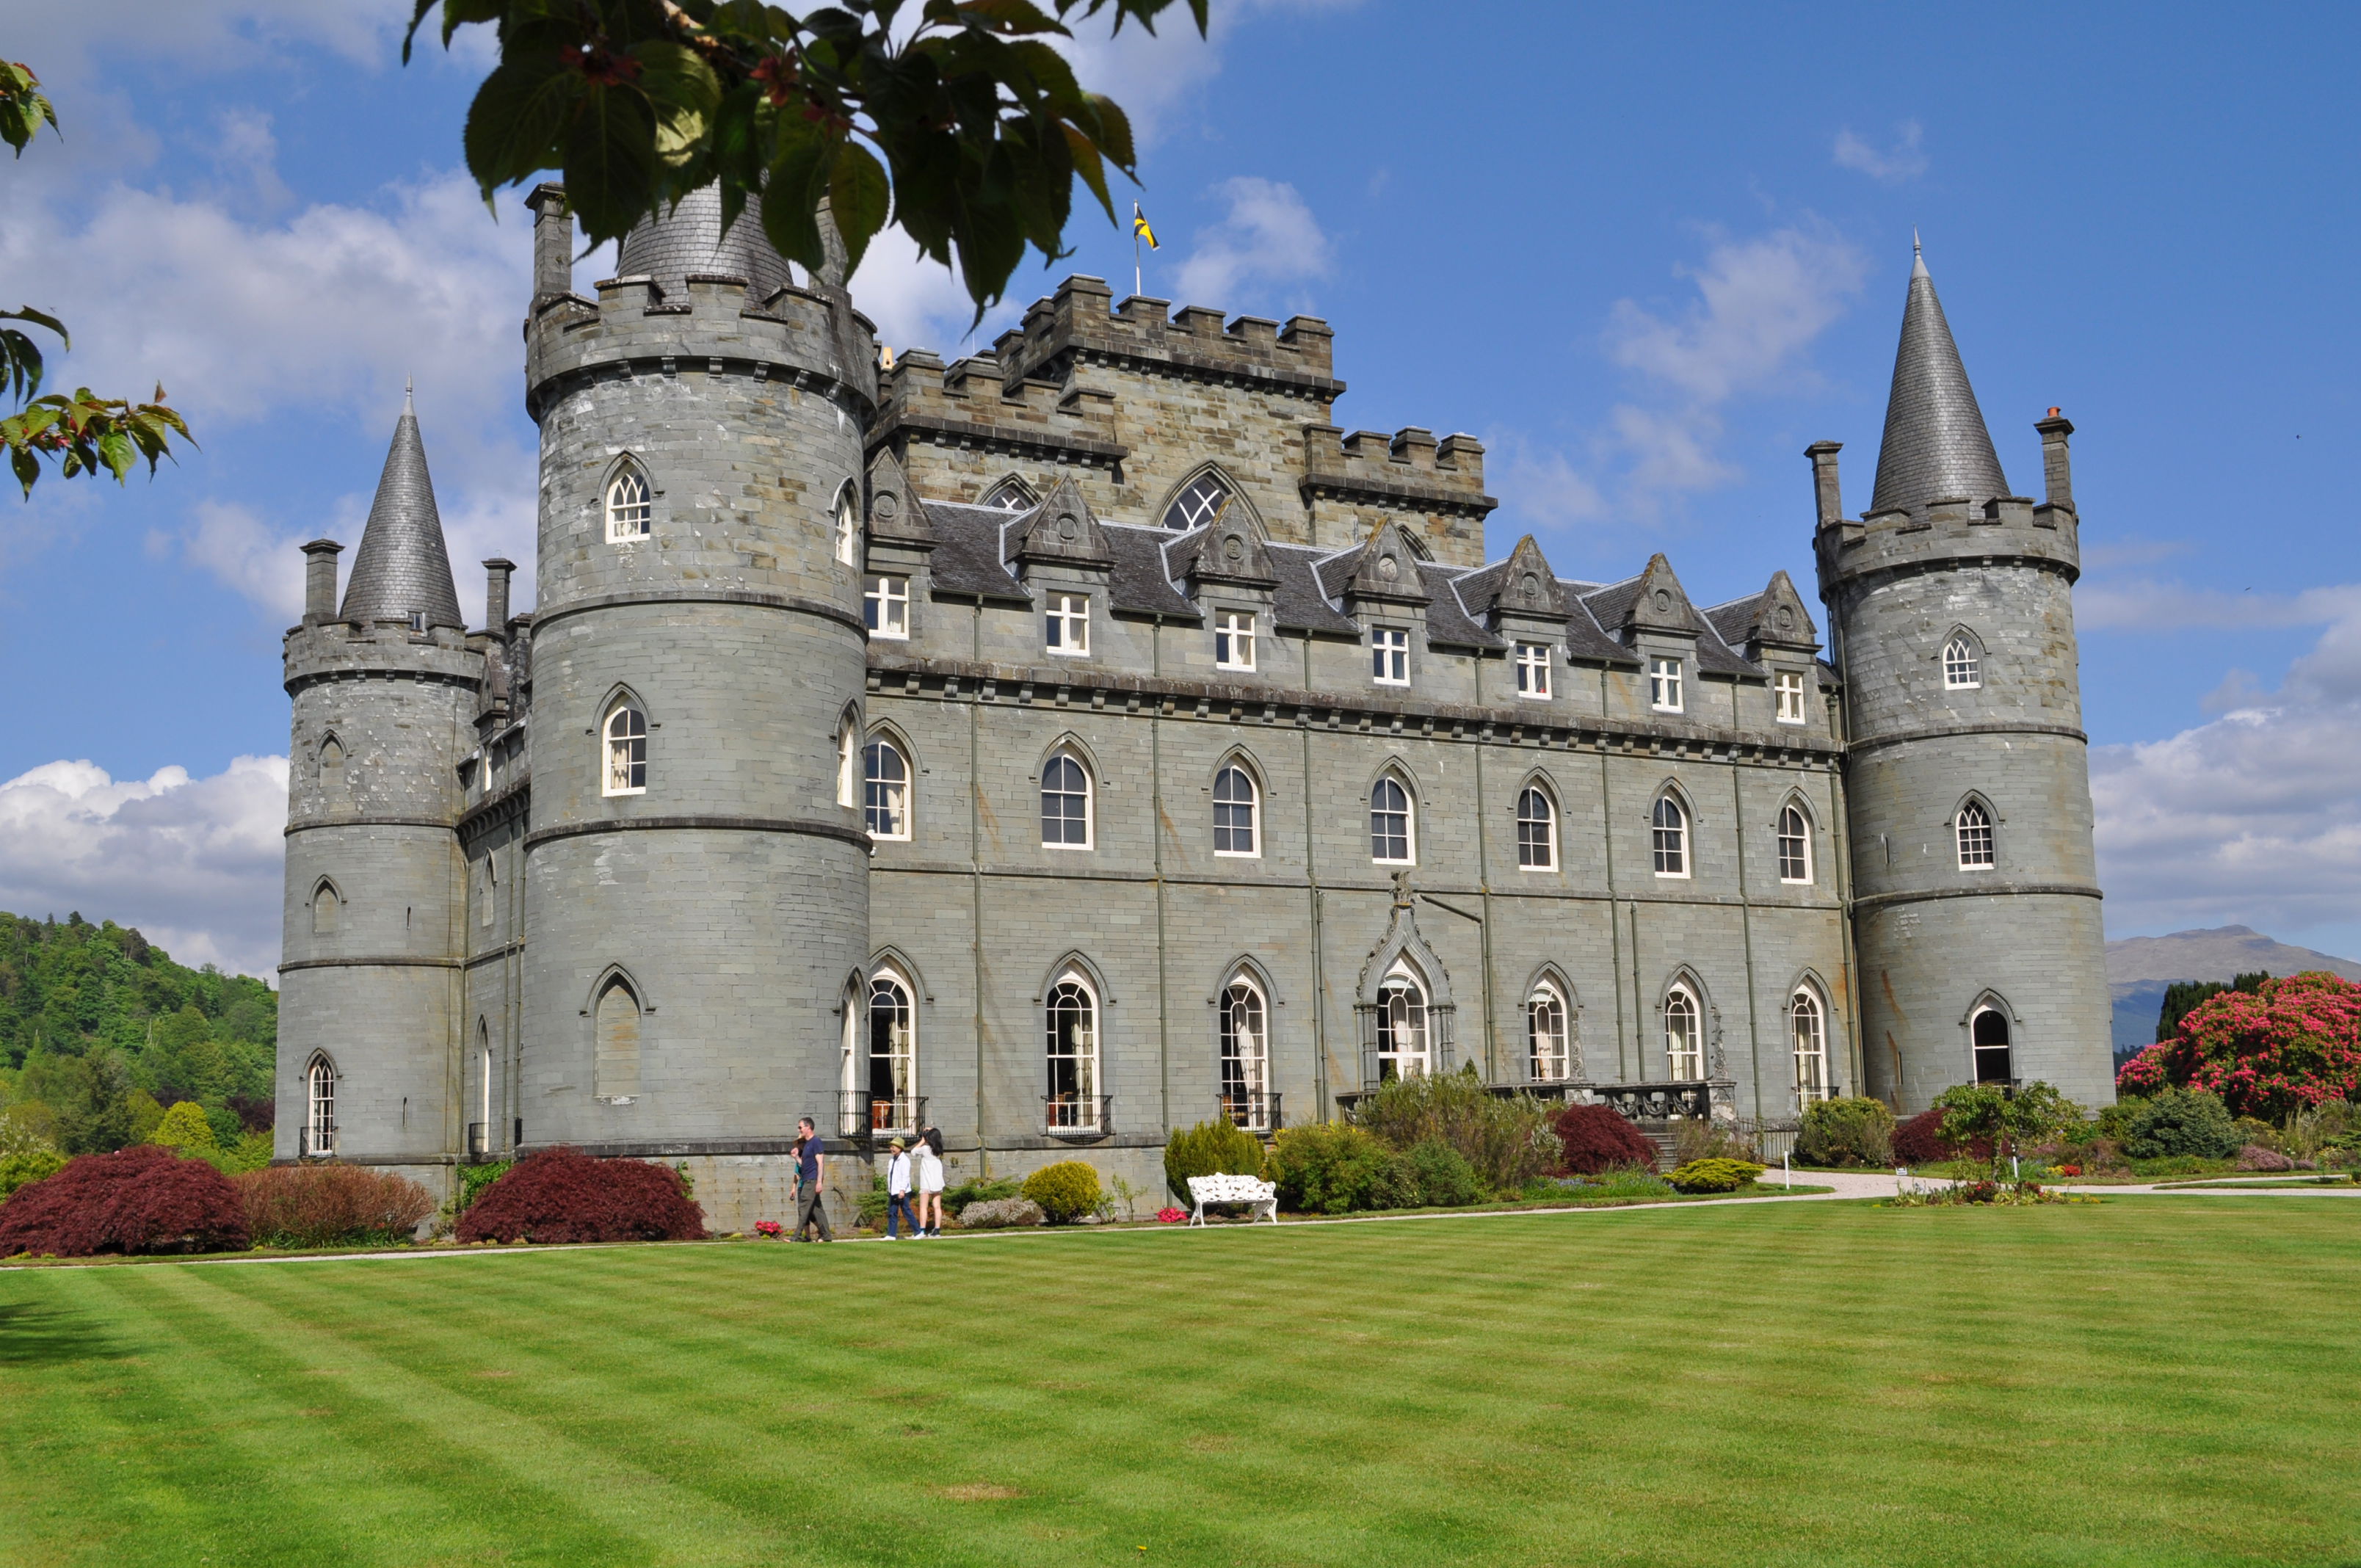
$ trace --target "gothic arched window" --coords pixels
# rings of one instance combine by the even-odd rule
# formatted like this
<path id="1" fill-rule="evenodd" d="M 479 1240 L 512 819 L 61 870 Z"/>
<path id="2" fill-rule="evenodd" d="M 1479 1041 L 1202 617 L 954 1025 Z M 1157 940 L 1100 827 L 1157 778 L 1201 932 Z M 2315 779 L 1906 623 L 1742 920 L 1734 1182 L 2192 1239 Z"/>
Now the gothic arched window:
<path id="1" fill-rule="evenodd" d="M 1215 476 L 1208 474 L 1197 478 L 1180 491 L 1169 505 L 1161 522 L 1166 528 L 1184 532 L 1208 523 L 1220 513 L 1232 493 L 1226 485 Z"/>
<path id="2" fill-rule="evenodd" d="M 1981 802 L 1971 800 L 1960 807 L 1955 822 L 1959 867 L 1963 870 L 1992 869 L 1997 865 L 1993 821 L 1990 812 Z"/>
<path id="3" fill-rule="evenodd" d="M 612 707 L 605 725 L 605 768 L 603 777 L 603 794 L 609 796 L 640 794 L 646 790 L 648 768 L 648 728 L 645 717 L 637 706 L 626 700 Z"/>
<path id="4" fill-rule="evenodd" d="M 1089 773 L 1080 760 L 1068 751 L 1054 753 L 1044 765 L 1041 776 L 1040 806 L 1042 842 L 1046 848 L 1090 849 L 1093 841 L 1092 784 Z"/>
<path id="5" fill-rule="evenodd" d="M 1953 635 L 1947 642 L 1942 652 L 1944 685 L 1947 689 L 1973 689 L 1981 686 L 1981 660 L 1979 649 L 1972 639 L 1964 632 Z"/>
<path id="6" fill-rule="evenodd" d="M 1798 806 L 1791 804 L 1783 808 L 1777 824 L 1777 846 L 1780 880 L 1784 883 L 1808 884 L 1813 881 L 1810 830 L 1809 821 Z"/>
<path id="7" fill-rule="evenodd" d="M 1808 986 L 1799 986 L 1792 994 L 1788 1007 L 1795 1069 L 1795 1078 L 1799 1105 L 1806 1107 L 1828 1097 L 1826 1053 L 1826 1014 L 1817 992 Z"/>
<path id="8" fill-rule="evenodd" d="M 595 1008 L 594 1097 L 604 1102 L 629 1102 L 640 1094 L 642 1005 L 629 983 L 619 977 L 610 979 L 600 992 Z"/>
<path id="9" fill-rule="evenodd" d="M 880 739 L 871 741 L 863 750 L 863 809 L 865 828 L 874 839 L 906 840 L 911 837 L 909 802 L 909 766 L 900 749 L 890 740 Z"/>
<path id="10" fill-rule="evenodd" d="M 842 564 L 858 565 L 860 536 L 860 504 L 854 482 L 848 480 L 839 489 L 833 506 L 833 527 L 836 559 Z"/>
<path id="11" fill-rule="evenodd" d="M 1524 787 L 1517 800 L 1517 842 L 1520 869 L 1552 872 L 1557 867 L 1556 812 L 1554 801 L 1538 784 Z"/>
<path id="12" fill-rule="evenodd" d="M 1219 1066 L 1223 1111 L 1236 1126 L 1257 1132 L 1269 1130 L 1273 1122 L 1268 1080 L 1268 1009 L 1259 987 L 1250 979 L 1240 974 L 1225 987 L 1219 1009 Z"/>
<path id="13" fill-rule="evenodd" d="M 1658 798 L 1652 815 L 1653 852 L 1654 874 L 1660 877 L 1688 877 L 1687 817 L 1682 805 L 1668 792 Z"/>
<path id="14" fill-rule="evenodd" d="M 867 1124 L 872 1132 L 909 1132 L 917 1129 L 915 1016 L 910 986 L 898 971 L 888 968 L 876 972 L 870 982 L 869 1005 L 867 1096 L 869 1104 Z"/>
<path id="15" fill-rule="evenodd" d="M 981 504 L 1013 512 L 1027 511 L 1038 503 L 1038 499 L 1022 479 L 1011 477 L 994 485 L 983 498 Z"/>
<path id="16" fill-rule="evenodd" d="M 1380 778 L 1371 790 L 1369 818 L 1372 860 L 1378 863 L 1406 864 L 1414 862 L 1415 851 L 1413 808 L 1411 794 L 1399 779 L 1389 775 Z"/>
<path id="17" fill-rule="evenodd" d="M 1047 1091 L 1045 1097 L 1045 1126 L 1051 1131 L 1098 1131 L 1103 1124 L 1103 1100 L 1100 1091 L 1097 1000 L 1087 978 L 1070 969 L 1051 988 L 1045 1005 Z"/>
<path id="18" fill-rule="evenodd" d="M 325 1157 L 335 1155 L 336 1140 L 335 1069 L 324 1055 L 314 1055 L 306 1071 L 306 1114 L 299 1154 L 312 1157 Z"/>
<path id="19" fill-rule="evenodd" d="M 1675 1081 L 1694 1081 L 1704 1078 L 1704 1056 L 1700 1010 L 1696 996 L 1684 985 L 1676 985 L 1668 992 L 1664 1005 L 1664 1025 L 1669 1075 Z"/>
<path id="20" fill-rule="evenodd" d="M 1547 1082 L 1562 1081 L 1571 1077 L 1570 1037 L 1567 1005 L 1554 985 L 1544 981 L 1534 988 L 1526 1004 L 1529 1072 L 1532 1080 Z"/>
<path id="21" fill-rule="evenodd" d="M 1220 769 L 1213 786 L 1214 819 L 1214 849 L 1216 855 L 1251 857 L 1259 855 L 1258 820 L 1259 802 L 1256 783 L 1245 768 L 1234 762 Z"/>
<path id="22" fill-rule="evenodd" d="M 1427 1001 L 1423 986 L 1405 966 L 1398 965 L 1385 977 L 1378 993 L 1376 1017 L 1379 1080 L 1426 1075 L 1433 1068 Z"/>
<path id="23" fill-rule="evenodd" d="M 2008 1016 L 1997 1007 L 1988 1005 L 1976 1013 L 1971 1021 L 1971 1047 L 1976 1082 L 1982 1083 L 2006 1083 L 2013 1080 L 2012 1036 Z"/>
<path id="24" fill-rule="evenodd" d="M 335 935 L 338 928 L 342 900 L 332 883 L 324 880 L 316 886 L 312 901 L 312 927 L 314 936 Z"/>
<path id="25" fill-rule="evenodd" d="M 647 477 L 636 464 L 627 462 L 619 466 L 608 484 L 605 496 L 606 536 L 609 543 L 634 542 L 649 534 L 652 523 L 652 491 Z"/>

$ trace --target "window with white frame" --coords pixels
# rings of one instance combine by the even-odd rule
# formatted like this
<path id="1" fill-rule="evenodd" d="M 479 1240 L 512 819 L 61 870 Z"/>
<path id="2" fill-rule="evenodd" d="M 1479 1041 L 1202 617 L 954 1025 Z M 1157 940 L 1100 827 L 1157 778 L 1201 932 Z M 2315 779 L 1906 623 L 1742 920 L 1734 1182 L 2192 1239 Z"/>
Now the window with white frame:
<path id="1" fill-rule="evenodd" d="M 1818 996 L 1809 986 L 1801 986 L 1790 996 L 1789 1012 L 1795 1085 L 1799 1105 L 1806 1107 L 1829 1096 L 1827 1075 L 1825 1013 Z"/>
<path id="2" fill-rule="evenodd" d="M 608 484 L 605 496 L 606 536 L 609 543 L 634 542 L 650 534 L 652 523 L 652 490 L 646 476 L 635 464 L 625 463 L 617 469 Z"/>
<path id="3" fill-rule="evenodd" d="M 1996 865 L 1994 835 L 1992 815 L 1981 802 L 1970 801 L 1961 807 L 1956 819 L 1958 863 L 1961 870 L 1993 869 Z"/>
<path id="4" fill-rule="evenodd" d="M 1254 1132 L 1270 1131 L 1272 1121 L 1268 1082 L 1267 1004 L 1259 988 L 1250 978 L 1240 974 L 1224 988 L 1219 1009 L 1218 1034 L 1220 1091 L 1224 1112 L 1234 1124 Z"/>
<path id="5" fill-rule="evenodd" d="M 1557 868 L 1556 812 L 1553 799 L 1538 784 L 1530 784 L 1521 791 L 1517 801 L 1517 842 L 1520 869 L 1531 871 L 1554 871 Z"/>
<path id="6" fill-rule="evenodd" d="M 1535 987 L 1528 1001 L 1526 1010 L 1529 1073 L 1533 1081 L 1560 1082 L 1571 1078 L 1569 1016 L 1565 1003 L 1554 985 L 1544 981 Z"/>
<path id="7" fill-rule="evenodd" d="M 1372 861 L 1383 864 L 1409 864 L 1414 861 L 1413 812 L 1411 795 L 1403 784 L 1392 776 L 1381 777 L 1372 788 L 1370 799 L 1370 838 Z"/>
<path id="8" fill-rule="evenodd" d="M 857 565 L 860 557 L 860 505 L 854 484 L 848 480 L 837 493 L 833 510 L 835 552 L 837 559 L 843 564 Z"/>
<path id="9" fill-rule="evenodd" d="M 1045 1003 L 1047 1089 L 1045 1099 L 1045 1124 L 1050 1131 L 1096 1131 L 1102 1124 L 1096 998 L 1085 977 L 1071 970 L 1051 987 Z"/>
<path id="10" fill-rule="evenodd" d="M 1653 709 L 1660 712 L 1679 713 L 1684 711 L 1682 661 L 1676 657 L 1655 656 L 1649 659 L 1650 704 Z"/>
<path id="11" fill-rule="evenodd" d="M 1045 641 L 1049 652 L 1069 656 L 1086 656 L 1089 652 L 1090 619 L 1090 597 L 1085 594 L 1051 593 L 1047 598 L 1045 619 Z"/>
<path id="12" fill-rule="evenodd" d="M 1370 631 L 1373 680 L 1378 684 L 1407 686 L 1411 684 L 1408 664 L 1409 633 L 1405 629 L 1378 628 Z"/>
<path id="13" fill-rule="evenodd" d="M 1251 612 L 1218 611 L 1213 618 L 1214 661 L 1217 668 L 1240 671 L 1253 671 L 1256 667 L 1256 618 Z"/>
<path id="14" fill-rule="evenodd" d="M 1783 808 L 1778 820 L 1776 837 L 1780 882 L 1786 883 L 1809 884 L 1814 879 L 1809 821 L 1799 806 L 1790 803 Z"/>
<path id="15" fill-rule="evenodd" d="M 1798 672 L 1777 672 L 1773 680 L 1774 717 L 1776 722 L 1787 724 L 1802 724 L 1806 722 L 1805 690 L 1804 675 Z"/>
<path id="16" fill-rule="evenodd" d="M 325 1056 L 314 1056 L 306 1072 L 307 1105 L 301 1154 L 317 1157 L 334 1156 L 336 1147 L 335 1073 Z"/>
<path id="17" fill-rule="evenodd" d="M 1169 505 L 1161 522 L 1166 528 L 1184 532 L 1207 523 L 1221 513 L 1231 497 L 1229 488 L 1216 477 L 1207 474 L 1192 481 Z"/>
<path id="18" fill-rule="evenodd" d="M 1947 689 L 1975 689 L 1981 686 L 1981 659 L 1976 644 L 1965 633 L 1955 635 L 1946 642 L 1942 654 L 1944 685 Z"/>
<path id="19" fill-rule="evenodd" d="M 863 750 L 863 807 L 865 827 L 873 839 L 906 840 L 911 837 L 909 801 L 910 771 L 906 758 L 894 742 L 882 739 L 871 741 Z"/>
<path id="20" fill-rule="evenodd" d="M 1519 641 L 1514 649 L 1515 691 L 1520 697 L 1531 699 L 1548 699 L 1552 694 L 1552 650 L 1548 644 Z"/>
<path id="21" fill-rule="evenodd" d="M 1012 477 L 1004 479 L 991 488 L 983 498 L 982 504 L 1014 512 L 1029 510 L 1038 499 L 1021 479 Z"/>
<path id="22" fill-rule="evenodd" d="M 870 986 L 868 1014 L 867 1127 L 870 1132 L 915 1132 L 917 1123 L 916 1058 L 912 988 L 899 972 L 889 968 L 873 974 Z"/>
<path id="23" fill-rule="evenodd" d="M 1652 834 L 1654 874 L 1659 877 L 1684 878 L 1689 876 L 1687 845 L 1688 824 L 1685 807 L 1668 792 L 1658 798 L 1652 815 Z"/>
<path id="24" fill-rule="evenodd" d="M 1405 965 L 1397 963 L 1380 983 L 1375 1013 L 1379 1081 L 1424 1076 L 1433 1070 L 1427 998 L 1422 982 Z"/>
<path id="25" fill-rule="evenodd" d="M 1040 795 L 1041 841 L 1045 848 L 1088 849 L 1092 847 L 1092 780 L 1082 762 L 1070 752 L 1059 751 L 1049 758 L 1042 769 Z"/>
<path id="26" fill-rule="evenodd" d="M 1214 850 L 1217 856 L 1251 857 L 1259 855 L 1258 790 L 1253 776 L 1243 767 L 1234 762 L 1220 768 L 1213 787 Z"/>
<path id="27" fill-rule="evenodd" d="M 862 747 L 857 728 L 852 718 L 848 717 L 840 726 L 838 737 L 838 762 L 837 799 L 840 806 L 849 807 L 860 806 L 862 773 Z"/>
<path id="28" fill-rule="evenodd" d="M 864 578 L 864 612 L 866 627 L 873 637 L 906 641 L 909 635 L 909 581 L 906 576 L 872 574 Z"/>
<path id="29" fill-rule="evenodd" d="M 609 797 L 645 793 L 648 773 L 648 725 L 644 715 L 635 705 L 626 700 L 611 709 L 604 726 L 605 762 L 603 794 Z"/>
<path id="30" fill-rule="evenodd" d="M 1675 984 L 1667 993 L 1664 1006 L 1664 1025 L 1669 1076 L 1675 1081 L 1694 1081 L 1704 1078 L 1704 1053 L 1701 1012 L 1695 995 L 1684 985 Z"/>

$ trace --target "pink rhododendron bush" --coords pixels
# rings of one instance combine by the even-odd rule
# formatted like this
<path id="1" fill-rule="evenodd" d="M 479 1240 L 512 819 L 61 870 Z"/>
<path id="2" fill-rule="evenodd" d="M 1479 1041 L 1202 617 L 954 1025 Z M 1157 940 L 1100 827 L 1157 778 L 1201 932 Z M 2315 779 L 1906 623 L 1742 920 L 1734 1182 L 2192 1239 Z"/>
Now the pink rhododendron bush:
<path id="1" fill-rule="evenodd" d="M 2152 1046 L 2125 1064 L 2116 1078 L 2119 1093 L 2147 1096 L 2171 1086 L 2213 1093 L 2235 1114 L 2279 1123 L 2293 1112 L 2340 1098 L 2361 1102 L 2361 985 L 2320 970 L 2263 981 L 2258 991 L 2222 992 L 2201 1003 L 2184 1017 L 2176 1038 Z"/>

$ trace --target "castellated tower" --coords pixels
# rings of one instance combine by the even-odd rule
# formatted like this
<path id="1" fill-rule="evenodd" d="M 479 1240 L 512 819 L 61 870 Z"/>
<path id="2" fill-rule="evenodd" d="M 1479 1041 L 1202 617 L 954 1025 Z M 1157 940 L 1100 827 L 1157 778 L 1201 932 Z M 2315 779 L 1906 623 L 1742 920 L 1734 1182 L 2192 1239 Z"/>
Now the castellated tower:
<path id="1" fill-rule="evenodd" d="M 2110 1010 L 2070 592 L 2080 564 L 2064 419 L 2041 421 L 2048 496 L 2042 504 L 2011 494 L 1923 259 L 1914 264 L 1871 507 L 1859 521 L 1842 516 L 1834 442 L 1810 447 L 1817 498 L 1819 590 L 1831 613 L 1849 726 L 1846 773 L 1866 1089 L 1906 1114 L 1960 1081 L 2048 1081 L 2085 1104 L 2112 1101 Z"/>
<path id="2" fill-rule="evenodd" d="M 456 912 L 464 886 L 454 828 L 462 806 L 456 767 L 473 744 L 484 658 L 463 627 L 416 416 L 407 405 L 398 424 L 340 609 L 336 601 L 338 544 L 324 539 L 309 544 L 304 620 L 284 638 L 285 687 L 292 698 L 280 1022 L 276 1151 L 280 1159 L 327 1154 L 384 1167 L 420 1167 L 410 1173 L 439 1189 L 454 1132 L 462 954 Z"/>
<path id="3" fill-rule="evenodd" d="M 532 731 L 532 824 L 522 841 L 527 927 L 513 1141 L 526 1148 L 564 1142 L 598 1153 L 729 1157 L 778 1155 L 805 1113 L 833 1133 L 851 1026 L 866 1004 L 869 844 L 840 763 L 856 755 L 866 661 L 860 559 L 865 429 L 876 407 L 874 337 L 834 275 L 797 284 L 750 220 L 723 236 L 711 187 L 631 235 L 595 301 L 570 291 L 573 227 L 558 187 L 536 191 L 536 296 L 527 325 L 526 406 L 541 428 L 538 593 L 523 711 Z M 703 1165 L 699 1195 L 726 1201 L 738 1175 Z"/>

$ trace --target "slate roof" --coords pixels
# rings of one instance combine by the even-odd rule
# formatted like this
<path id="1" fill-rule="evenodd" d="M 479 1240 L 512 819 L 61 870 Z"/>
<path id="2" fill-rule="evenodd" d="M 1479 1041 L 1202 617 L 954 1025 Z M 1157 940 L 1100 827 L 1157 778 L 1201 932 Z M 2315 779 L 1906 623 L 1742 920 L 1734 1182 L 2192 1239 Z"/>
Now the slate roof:
<path id="1" fill-rule="evenodd" d="M 1922 256 L 1914 261 L 1880 451 L 1871 512 L 1922 507 L 1936 499 L 1964 497 L 1971 505 L 2012 494 Z"/>
<path id="2" fill-rule="evenodd" d="M 793 281 L 787 262 L 772 247 L 751 210 L 742 214 L 725 237 L 720 230 L 720 197 L 718 184 L 708 184 L 686 195 L 670 214 L 641 222 L 622 240 L 616 265 L 618 277 L 653 276 L 668 297 L 686 295 L 685 275 L 691 273 L 741 277 L 748 280 L 750 297 L 760 302 Z"/>
<path id="3" fill-rule="evenodd" d="M 406 619 L 423 612 L 426 626 L 464 627 L 416 416 L 407 401 L 397 426 L 349 578 L 340 618 L 347 621 Z"/>

